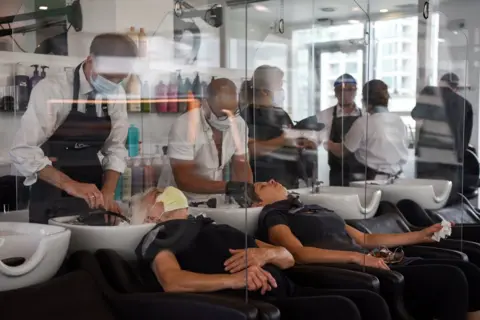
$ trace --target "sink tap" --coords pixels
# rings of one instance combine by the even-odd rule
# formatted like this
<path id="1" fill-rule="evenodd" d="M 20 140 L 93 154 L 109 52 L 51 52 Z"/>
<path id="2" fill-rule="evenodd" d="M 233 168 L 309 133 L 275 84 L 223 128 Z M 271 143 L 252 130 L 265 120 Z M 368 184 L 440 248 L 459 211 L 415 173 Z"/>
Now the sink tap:
<path id="1" fill-rule="evenodd" d="M 312 189 L 312 193 L 316 194 L 320 193 L 320 188 L 323 184 L 325 182 L 321 181 L 315 181 L 313 185 L 312 184 L 313 191 Z"/>

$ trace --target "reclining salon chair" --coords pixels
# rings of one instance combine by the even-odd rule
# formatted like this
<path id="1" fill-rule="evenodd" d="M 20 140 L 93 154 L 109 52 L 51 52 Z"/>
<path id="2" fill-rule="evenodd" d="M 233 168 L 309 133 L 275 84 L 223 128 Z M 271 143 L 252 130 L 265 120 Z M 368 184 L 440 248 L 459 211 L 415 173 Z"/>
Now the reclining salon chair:
<path id="1" fill-rule="evenodd" d="M 80 270 L 90 275 L 98 285 L 106 299 L 118 315 L 117 319 L 148 319 L 157 320 L 161 317 L 163 319 L 201 319 L 205 320 L 218 319 L 252 320 L 257 319 L 258 311 L 255 307 L 236 300 L 207 295 L 183 293 L 174 293 L 152 292 L 152 288 L 147 286 L 145 290 L 141 290 L 143 284 L 130 269 L 126 268 L 107 269 L 105 265 L 101 267 L 93 254 L 86 251 L 76 251 L 68 260 L 68 268 L 72 270 Z M 101 269 L 107 270 L 106 275 Z M 264 319 L 277 319 L 273 317 Z M 117 255 L 118 259 L 122 259 Z"/>
<path id="2" fill-rule="evenodd" d="M 460 259 L 468 261 L 480 266 L 480 244 L 469 241 L 463 241 L 456 239 L 445 239 L 440 241 L 442 242 L 408 246 L 402 247 L 407 256 L 413 256 L 436 259 Z M 421 228 L 411 225 L 394 205 L 388 202 L 381 202 L 377 215 L 373 218 L 368 219 L 346 220 L 347 224 L 365 233 L 402 233 L 420 230 Z"/>

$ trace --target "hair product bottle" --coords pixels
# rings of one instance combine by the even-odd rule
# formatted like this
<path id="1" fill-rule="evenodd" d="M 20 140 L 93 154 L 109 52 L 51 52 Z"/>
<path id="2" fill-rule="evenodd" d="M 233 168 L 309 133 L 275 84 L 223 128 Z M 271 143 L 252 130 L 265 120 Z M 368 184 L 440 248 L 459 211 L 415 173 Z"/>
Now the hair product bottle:
<path id="1" fill-rule="evenodd" d="M 157 100 L 158 100 L 155 104 L 156 111 L 159 113 L 164 113 L 168 112 L 168 104 L 167 85 L 162 81 L 160 81 L 157 85 L 155 89 L 156 94 L 155 95 Z"/>
<path id="2" fill-rule="evenodd" d="M 137 157 L 133 160 L 132 171 L 132 195 L 134 195 L 143 192 L 144 188 L 143 184 L 144 178 L 143 168 L 142 166 L 141 157 Z"/>
<path id="3" fill-rule="evenodd" d="M 131 160 L 127 160 L 127 167 L 126 167 L 122 176 L 122 200 L 124 201 L 128 201 L 131 199 L 132 193 L 132 173 L 131 164 L 132 166 Z"/>
<path id="4" fill-rule="evenodd" d="M 148 53 L 148 38 L 145 32 L 145 30 L 144 28 L 140 28 L 140 31 L 138 35 L 138 49 L 139 57 L 147 57 Z"/>
<path id="5" fill-rule="evenodd" d="M 140 150 L 139 149 L 139 140 L 140 134 L 139 130 L 135 125 L 131 124 L 128 130 L 127 141 L 127 148 L 129 155 L 129 157 L 134 157 L 138 156 Z"/>

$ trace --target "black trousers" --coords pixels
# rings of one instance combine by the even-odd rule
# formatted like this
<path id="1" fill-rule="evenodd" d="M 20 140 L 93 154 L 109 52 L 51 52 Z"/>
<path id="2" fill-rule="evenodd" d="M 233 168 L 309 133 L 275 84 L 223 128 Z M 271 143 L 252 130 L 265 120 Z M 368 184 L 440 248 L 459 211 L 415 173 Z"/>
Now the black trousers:
<path id="1" fill-rule="evenodd" d="M 448 260 L 422 259 L 411 262 L 408 266 L 392 266 L 392 270 L 399 272 L 405 277 L 405 290 L 404 295 L 405 305 L 410 314 L 417 320 L 437 318 L 435 319 L 446 320 L 465 319 L 467 312 L 480 310 L 480 268 L 471 263 L 458 260 Z"/>
<path id="2" fill-rule="evenodd" d="M 281 320 L 312 320 L 316 319 L 329 320 L 352 319 L 373 320 L 378 319 L 387 320 L 391 319 L 388 306 L 381 296 L 373 292 L 367 290 L 339 289 L 321 289 L 301 287 L 297 286 L 293 295 L 290 298 L 266 300 L 278 307 L 282 315 Z"/>

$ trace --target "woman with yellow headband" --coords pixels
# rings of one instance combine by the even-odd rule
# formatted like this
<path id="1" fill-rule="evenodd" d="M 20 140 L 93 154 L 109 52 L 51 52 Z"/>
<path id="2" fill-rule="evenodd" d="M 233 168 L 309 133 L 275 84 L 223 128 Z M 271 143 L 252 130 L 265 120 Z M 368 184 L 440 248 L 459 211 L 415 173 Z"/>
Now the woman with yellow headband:
<path id="1" fill-rule="evenodd" d="M 293 266 L 294 260 L 291 254 L 282 247 L 272 246 L 257 240 L 230 226 L 217 224 L 212 220 L 202 216 L 196 217 L 189 216 L 187 199 L 179 189 L 170 186 L 164 190 L 153 189 L 132 198 L 132 222 L 137 223 L 145 221 L 158 223 L 141 241 L 136 250 L 137 257 L 151 268 L 165 292 L 213 292 L 220 291 L 243 299 L 246 287 L 251 299 L 265 300 L 275 305 L 280 309 L 283 319 L 312 319 L 312 315 L 318 314 L 321 319 L 390 319 L 388 308 L 384 300 L 375 293 L 363 290 L 328 290 L 299 287 L 289 280 L 282 271 Z M 248 249 L 244 250 L 246 242 Z M 145 272 L 151 272 L 148 267 Z"/>

